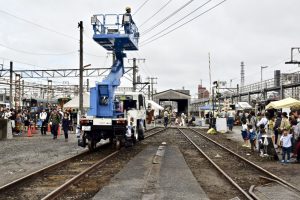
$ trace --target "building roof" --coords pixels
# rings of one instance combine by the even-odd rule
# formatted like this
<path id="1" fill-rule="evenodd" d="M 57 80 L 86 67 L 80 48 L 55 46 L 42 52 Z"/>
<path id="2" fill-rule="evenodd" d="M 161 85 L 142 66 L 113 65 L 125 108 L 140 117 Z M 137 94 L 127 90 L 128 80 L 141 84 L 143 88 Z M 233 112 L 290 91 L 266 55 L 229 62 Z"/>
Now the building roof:
<path id="1" fill-rule="evenodd" d="M 191 95 L 185 93 L 177 90 L 169 89 L 170 90 L 166 90 L 155 94 L 153 96 L 154 100 L 155 98 L 162 99 L 190 99 L 191 97 Z"/>

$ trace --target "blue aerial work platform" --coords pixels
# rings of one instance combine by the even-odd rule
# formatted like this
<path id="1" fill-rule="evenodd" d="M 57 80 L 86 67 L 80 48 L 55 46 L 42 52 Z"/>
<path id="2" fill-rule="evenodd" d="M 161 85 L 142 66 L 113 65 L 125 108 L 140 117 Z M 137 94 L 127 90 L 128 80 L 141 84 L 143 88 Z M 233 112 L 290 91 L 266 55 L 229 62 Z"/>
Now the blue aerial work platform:
<path id="1" fill-rule="evenodd" d="M 109 14 L 105 14 L 107 15 L 95 15 L 93 16 L 91 21 L 93 26 L 94 31 L 94 35 L 93 38 L 95 41 L 106 49 L 110 51 L 127 50 L 138 50 L 138 43 L 139 35 L 138 30 L 135 24 L 130 24 L 130 33 L 126 34 L 123 28 L 121 23 L 122 17 L 124 15 Z"/>
<path id="2" fill-rule="evenodd" d="M 91 19 L 91 23 L 93 26 L 94 33 L 93 37 L 94 41 L 109 51 L 113 51 L 115 56 L 115 60 L 113 64 L 110 72 L 106 78 L 102 82 L 96 83 L 96 87 L 91 88 L 90 95 L 90 109 L 88 115 L 100 118 L 115 118 L 118 116 L 118 112 L 116 110 L 116 103 L 114 97 L 115 90 L 120 84 L 120 80 L 124 73 L 124 65 L 123 58 L 127 56 L 123 51 L 127 51 L 138 50 L 138 45 L 139 33 L 137 28 L 135 24 L 131 23 L 126 33 L 121 23 L 123 15 L 117 14 L 100 14 L 98 15 L 94 15 Z"/>

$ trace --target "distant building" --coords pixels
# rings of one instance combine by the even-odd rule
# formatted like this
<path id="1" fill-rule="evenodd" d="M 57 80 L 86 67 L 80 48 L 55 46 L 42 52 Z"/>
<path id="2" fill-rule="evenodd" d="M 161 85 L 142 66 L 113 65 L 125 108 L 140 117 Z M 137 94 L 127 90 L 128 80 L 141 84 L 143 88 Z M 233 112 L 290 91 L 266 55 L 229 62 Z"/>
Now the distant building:
<path id="1" fill-rule="evenodd" d="M 198 99 L 205 99 L 209 98 L 209 92 L 206 88 L 206 87 L 201 86 L 203 85 L 198 85 Z"/>

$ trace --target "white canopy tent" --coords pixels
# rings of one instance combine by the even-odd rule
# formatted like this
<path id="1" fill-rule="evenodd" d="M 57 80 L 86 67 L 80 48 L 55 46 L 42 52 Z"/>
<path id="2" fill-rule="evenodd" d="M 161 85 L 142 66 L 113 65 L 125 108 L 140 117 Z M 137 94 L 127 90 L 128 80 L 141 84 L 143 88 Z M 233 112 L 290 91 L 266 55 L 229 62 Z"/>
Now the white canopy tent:
<path id="1" fill-rule="evenodd" d="M 155 102 L 151 100 L 146 100 L 147 109 L 150 103 L 151 110 L 152 108 L 154 111 L 154 116 L 158 116 L 159 115 L 159 111 L 162 110 L 164 110 L 164 108 Z"/>
<path id="2" fill-rule="evenodd" d="M 289 108 L 293 106 L 298 106 L 300 105 L 300 101 L 289 97 L 290 98 L 287 98 L 282 100 L 276 101 L 269 103 L 266 107 L 266 109 L 274 109 Z"/>
<path id="3" fill-rule="evenodd" d="M 252 109 L 253 108 L 249 103 L 245 102 L 238 102 L 236 105 L 236 109 L 239 110 L 243 110 Z"/>
<path id="4" fill-rule="evenodd" d="M 79 96 L 77 96 L 75 97 L 71 100 L 65 104 L 64 105 L 63 107 L 66 108 L 79 108 Z M 90 107 L 90 97 L 89 93 L 83 93 L 83 108 L 87 109 L 88 108 Z"/>

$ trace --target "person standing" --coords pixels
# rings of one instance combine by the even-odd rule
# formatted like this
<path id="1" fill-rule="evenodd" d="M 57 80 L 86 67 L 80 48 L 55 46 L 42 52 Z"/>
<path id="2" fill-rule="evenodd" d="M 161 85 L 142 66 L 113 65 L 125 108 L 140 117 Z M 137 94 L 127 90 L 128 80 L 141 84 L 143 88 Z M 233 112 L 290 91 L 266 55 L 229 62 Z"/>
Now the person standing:
<path id="1" fill-rule="evenodd" d="M 12 113 L 8 108 L 7 108 L 4 114 L 4 119 L 9 119 L 11 117 Z"/>
<path id="2" fill-rule="evenodd" d="M 28 131 L 29 126 L 30 124 L 30 120 L 29 122 L 30 117 L 27 110 L 24 110 L 23 114 L 24 124 L 24 131 Z"/>
<path id="3" fill-rule="evenodd" d="M 241 146 L 245 147 L 249 147 L 250 149 L 249 138 L 249 137 L 247 129 L 248 128 L 246 122 L 246 120 L 243 120 L 242 123 L 242 127 L 241 134 L 244 141 L 244 144 Z"/>
<path id="4" fill-rule="evenodd" d="M 285 163 L 289 163 L 290 161 L 290 155 L 292 143 L 291 142 L 292 134 L 289 134 L 287 129 L 283 129 L 283 134 L 280 139 L 280 141 L 282 148 L 282 161 L 280 162 Z M 286 154 L 287 156 L 287 161 L 285 158 Z"/>
<path id="5" fill-rule="evenodd" d="M 268 120 L 269 116 L 269 114 L 267 111 L 259 121 L 258 120 L 257 127 L 260 127 L 260 125 L 264 125 L 265 129 L 267 127 L 269 119 Z"/>
<path id="6" fill-rule="evenodd" d="M 67 113 L 64 113 L 64 116 L 62 120 L 62 126 L 64 133 L 66 143 L 68 140 L 68 133 L 70 122 L 69 117 Z"/>
<path id="7" fill-rule="evenodd" d="M 256 131 L 257 120 L 255 114 L 255 112 L 253 111 L 251 111 L 249 117 L 249 124 L 253 125 L 252 126 L 253 131 Z"/>
<path id="8" fill-rule="evenodd" d="M 291 127 L 290 122 L 288 118 L 288 116 L 286 112 L 284 112 L 283 111 L 282 116 L 280 127 L 279 138 L 281 137 L 281 133 L 282 133 L 284 129 L 290 130 Z"/>
<path id="9" fill-rule="evenodd" d="M 184 113 L 182 113 L 181 116 L 181 122 L 182 126 L 185 126 L 185 121 L 186 117 Z"/>
<path id="10" fill-rule="evenodd" d="M 21 110 L 18 110 L 18 112 L 16 116 L 16 121 L 15 119 L 16 123 L 16 135 L 21 135 L 22 133 L 22 114 Z"/>
<path id="11" fill-rule="evenodd" d="M 47 125 L 47 114 L 44 108 L 41 113 L 39 115 L 40 120 L 42 121 L 41 132 L 42 135 L 46 135 Z"/>
<path id="12" fill-rule="evenodd" d="M 167 128 L 168 123 L 169 119 L 169 117 L 168 119 L 169 114 L 167 110 L 165 110 L 164 113 L 164 127 Z"/>
<path id="13" fill-rule="evenodd" d="M 49 121 L 50 119 L 51 127 L 51 131 L 53 135 L 53 139 L 57 139 L 57 137 L 59 125 L 61 121 L 60 114 L 56 111 L 58 110 L 54 109 L 52 114 L 51 115 Z"/>
<path id="14" fill-rule="evenodd" d="M 251 151 L 254 151 L 256 147 L 256 133 L 254 129 L 253 128 L 252 124 L 248 124 L 247 129 L 248 129 L 248 133 L 251 146 Z"/>
<path id="15" fill-rule="evenodd" d="M 279 132 L 281 131 L 280 128 L 282 117 L 281 119 L 281 114 L 282 113 L 278 112 L 276 118 L 274 128 L 274 134 L 275 136 L 274 145 L 275 143 L 274 147 L 277 148 L 278 146 L 278 140 Z"/>
<path id="16" fill-rule="evenodd" d="M 127 13 L 123 14 L 122 22 L 122 26 L 124 26 L 125 35 L 126 34 L 131 34 L 131 25 L 134 24 L 135 24 L 132 18 L 131 12 L 131 8 L 130 7 L 126 7 L 126 12 Z"/>

